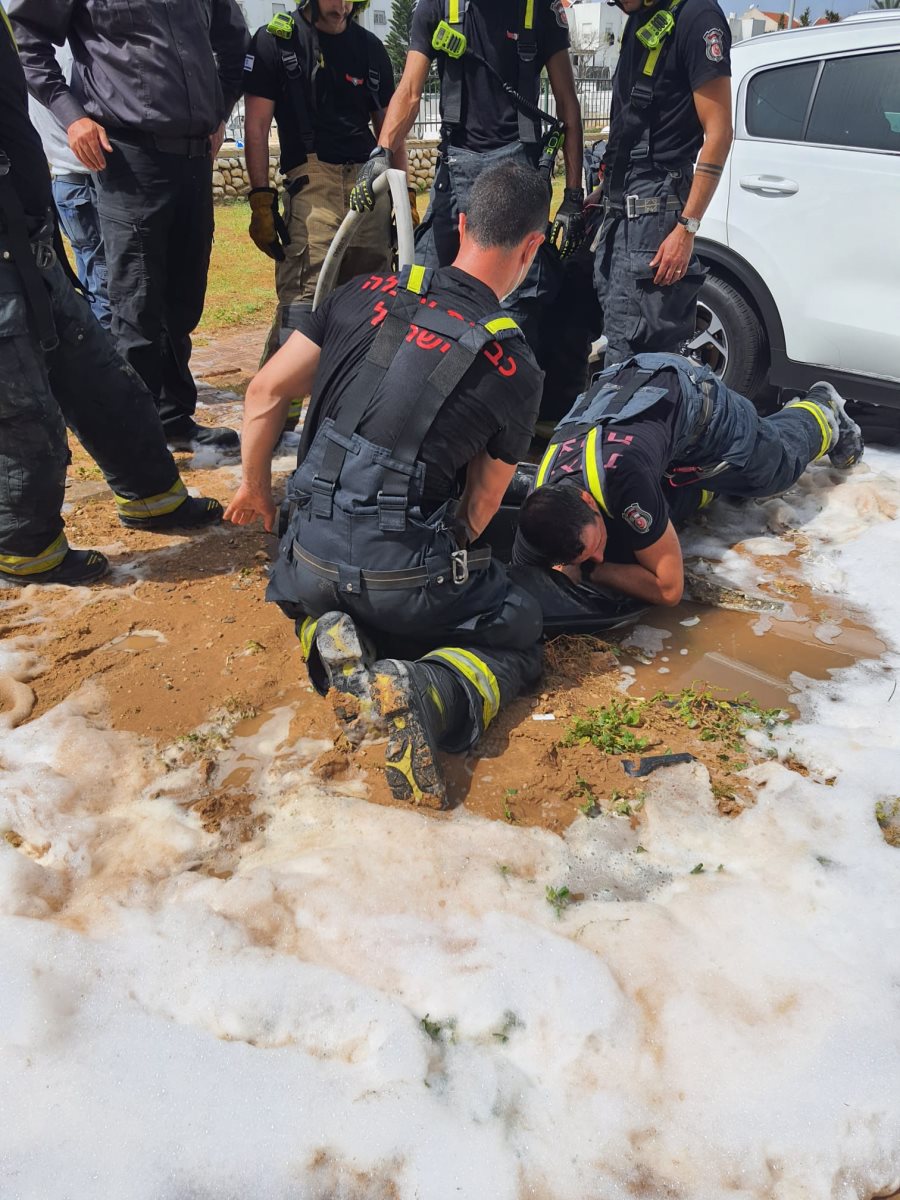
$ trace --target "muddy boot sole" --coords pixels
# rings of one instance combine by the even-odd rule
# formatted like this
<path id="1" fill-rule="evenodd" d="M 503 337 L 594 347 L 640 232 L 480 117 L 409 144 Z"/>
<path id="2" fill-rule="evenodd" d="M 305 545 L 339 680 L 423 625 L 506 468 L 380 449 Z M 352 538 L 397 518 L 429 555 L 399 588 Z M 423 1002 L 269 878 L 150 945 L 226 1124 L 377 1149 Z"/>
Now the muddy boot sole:
<path id="1" fill-rule="evenodd" d="M 447 807 L 446 786 L 437 759 L 437 749 L 430 731 L 426 711 L 427 702 L 420 693 L 406 665 L 392 660 L 383 660 L 372 669 L 372 691 L 377 717 L 389 736 L 384 760 L 386 780 L 395 799 L 438 810 Z"/>
<path id="2" fill-rule="evenodd" d="M 382 732 L 376 719 L 369 667 L 374 658 L 374 652 L 360 633 L 351 617 L 346 614 L 327 614 L 319 620 L 315 636 L 315 645 L 328 677 L 329 687 L 326 697 L 348 741 L 355 746 L 359 745 L 368 733 Z"/>

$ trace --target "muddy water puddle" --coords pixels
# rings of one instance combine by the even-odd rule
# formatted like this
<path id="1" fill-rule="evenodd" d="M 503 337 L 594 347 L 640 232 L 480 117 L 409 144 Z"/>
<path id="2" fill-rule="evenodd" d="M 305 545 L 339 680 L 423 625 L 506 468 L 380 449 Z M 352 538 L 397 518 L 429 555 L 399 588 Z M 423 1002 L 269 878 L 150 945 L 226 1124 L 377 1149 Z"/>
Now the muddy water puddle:
<path id="1" fill-rule="evenodd" d="M 641 651 L 641 630 L 637 632 L 637 646 L 630 639 L 635 635 L 627 633 L 619 640 L 624 652 L 620 662 L 634 666 L 634 693 L 648 694 L 660 690 L 675 692 L 699 684 L 722 690 L 722 698 L 734 698 L 746 692 L 764 707 L 789 707 L 788 697 L 797 690 L 796 675 L 818 680 L 827 679 L 832 670 L 845 668 L 862 659 L 879 657 L 886 647 L 870 629 L 850 619 L 834 605 L 825 610 L 818 604 L 815 614 L 805 605 L 791 604 L 788 618 L 770 613 L 744 613 L 691 604 L 680 605 L 677 609 L 652 611 L 641 624 L 664 635 L 655 639 L 648 635 L 651 652 Z"/>

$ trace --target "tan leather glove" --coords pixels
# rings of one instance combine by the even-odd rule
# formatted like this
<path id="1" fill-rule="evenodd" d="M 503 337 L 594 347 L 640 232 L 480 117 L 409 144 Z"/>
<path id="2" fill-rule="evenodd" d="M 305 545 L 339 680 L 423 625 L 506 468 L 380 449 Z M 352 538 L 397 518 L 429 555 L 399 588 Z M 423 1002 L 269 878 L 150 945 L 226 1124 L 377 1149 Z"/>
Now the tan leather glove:
<path id="1" fill-rule="evenodd" d="M 413 228 L 417 228 L 420 222 L 420 218 L 417 207 L 417 191 L 413 188 L 409 186 L 408 191 Z"/>
<path id="2" fill-rule="evenodd" d="M 285 257 L 283 246 L 289 239 L 278 206 L 278 193 L 273 187 L 253 188 L 249 194 L 251 217 L 249 228 L 249 235 L 258 248 L 269 257 L 277 261 L 283 261 Z"/>

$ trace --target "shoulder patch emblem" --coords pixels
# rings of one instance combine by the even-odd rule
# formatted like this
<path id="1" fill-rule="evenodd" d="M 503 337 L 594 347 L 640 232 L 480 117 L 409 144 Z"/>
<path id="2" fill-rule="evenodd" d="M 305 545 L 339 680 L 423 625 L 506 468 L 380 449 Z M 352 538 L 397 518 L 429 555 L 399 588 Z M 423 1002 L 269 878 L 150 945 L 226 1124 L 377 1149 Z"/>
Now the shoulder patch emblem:
<path id="1" fill-rule="evenodd" d="M 722 31 L 718 28 L 714 28 L 709 30 L 703 35 L 703 39 L 706 45 L 706 55 L 709 60 L 715 63 L 721 63 L 724 59 L 724 47 Z"/>
<path id="2" fill-rule="evenodd" d="M 568 29 L 569 25 L 566 10 L 570 4 L 570 0 L 552 0 L 551 8 L 555 15 L 557 23 L 560 27 Z"/>
<path id="3" fill-rule="evenodd" d="M 251 54 L 247 54 L 244 59 L 243 70 L 246 72 L 252 72 L 254 66 L 255 56 Z"/>
<path id="4" fill-rule="evenodd" d="M 644 534 L 648 532 L 652 525 L 652 518 L 650 514 L 641 508 L 639 504 L 635 502 L 626 507 L 622 514 L 623 518 L 634 530 L 640 534 Z"/>

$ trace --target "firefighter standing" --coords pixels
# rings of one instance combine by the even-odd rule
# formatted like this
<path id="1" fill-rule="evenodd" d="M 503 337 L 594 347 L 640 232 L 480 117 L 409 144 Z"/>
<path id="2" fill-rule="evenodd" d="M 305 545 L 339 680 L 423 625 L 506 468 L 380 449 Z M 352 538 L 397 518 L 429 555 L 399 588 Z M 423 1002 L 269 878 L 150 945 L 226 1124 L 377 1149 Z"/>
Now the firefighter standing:
<path id="1" fill-rule="evenodd" d="M 609 342 L 606 360 L 611 365 L 641 351 L 679 351 L 694 332 L 696 301 L 705 274 L 694 252 L 694 237 L 724 169 L 732 138 L 730 73 L 730 31 L 724 14 L 713 0 L 615 0 L 628 17 L 613 85 L 610 139 L 604 161 L 604 220 L 596 242 L 595 283 L 604 314 L 604 330 Z"/>
<path id="2" fill-rule="evenodd" d="M 117 354 L 109 334 L 97 323 L 86 301 L 76 292 L 56 254 L 63 246 L 54 231 L 50 174 L 40 139 L 29 121 L 25 80 L 6 15 L 0 6 L 0 579 L 18 584 L 87 584 L 103 575 L 110 564 L 98 551 L 69 548 L 61 515 L 68 458 L 67 424 L 99 465 L 114 494 L 120 520 L 127 526 L 150 530 L 199 528 L 219 521 L 223 509 L 215 500 L 189 497 L 167 446 L 163 429 L 148 390 Z"/>
<path id="3" fill-rule="evenodd" d="M 549 189 L 552 164 L 561 139 L 567 185 L 552 228 L 550 242 L 560 256 L 573 252 L 583 236 L 582 137 L 581 116 L 568 52 L 569 36 L 563 0 L 419 0 L 414 12 L 407 63 L 379 135 L 379 146 L 363 169 L 350 201 L 358 211 L 372 206 L 372 181 L 400 155 L 404 140 L 419 113 L 420 99 L 432 62 L 438 62 L 442 127 L 440 157 L 427 212 L 416 234 L 416 259 L 428 266 L 445 266 L 452 262 L 459 248 L 458 215 L 465 211 L 471 186 L 483 169 L 508 158 L 543 170 Z M 541 308 L 552 300 L 560 286 L 559 260 L 549 245 L 544 245 L 528 274 L 504 303 L 533 345 L 537 340 L 536 322 Z M 538 109 L 541 70 L 546 68 L 556 107 L 554 117 Z"/>
<path id="4" fill-rule="evenodd" d="M 259 249 L 274 259 L 278 308 L 263 354 L 263 364 L 278 348 L 289 305 L 310 311 L 324 257 L 349 207 L 349 193 L 361 165 L 372 151 L 394 88 L 390 61 L 379 39 L 356 24 L 369 0 L 303 0 L 296 14 L 279 13 L 255 34 L 245 64 L 245 134 L 251 210 L 250 236 Z M 359 273 L 384 272 L 390 267 L 391 248 L 389 224 L 378 214 L 369 214 L 359 222 L 342 264 L 341 282 Z M 280 208 L 277 190 L 269 185 L 269 134 L 273 116 L 278 130 L 285 187 Z"/>

